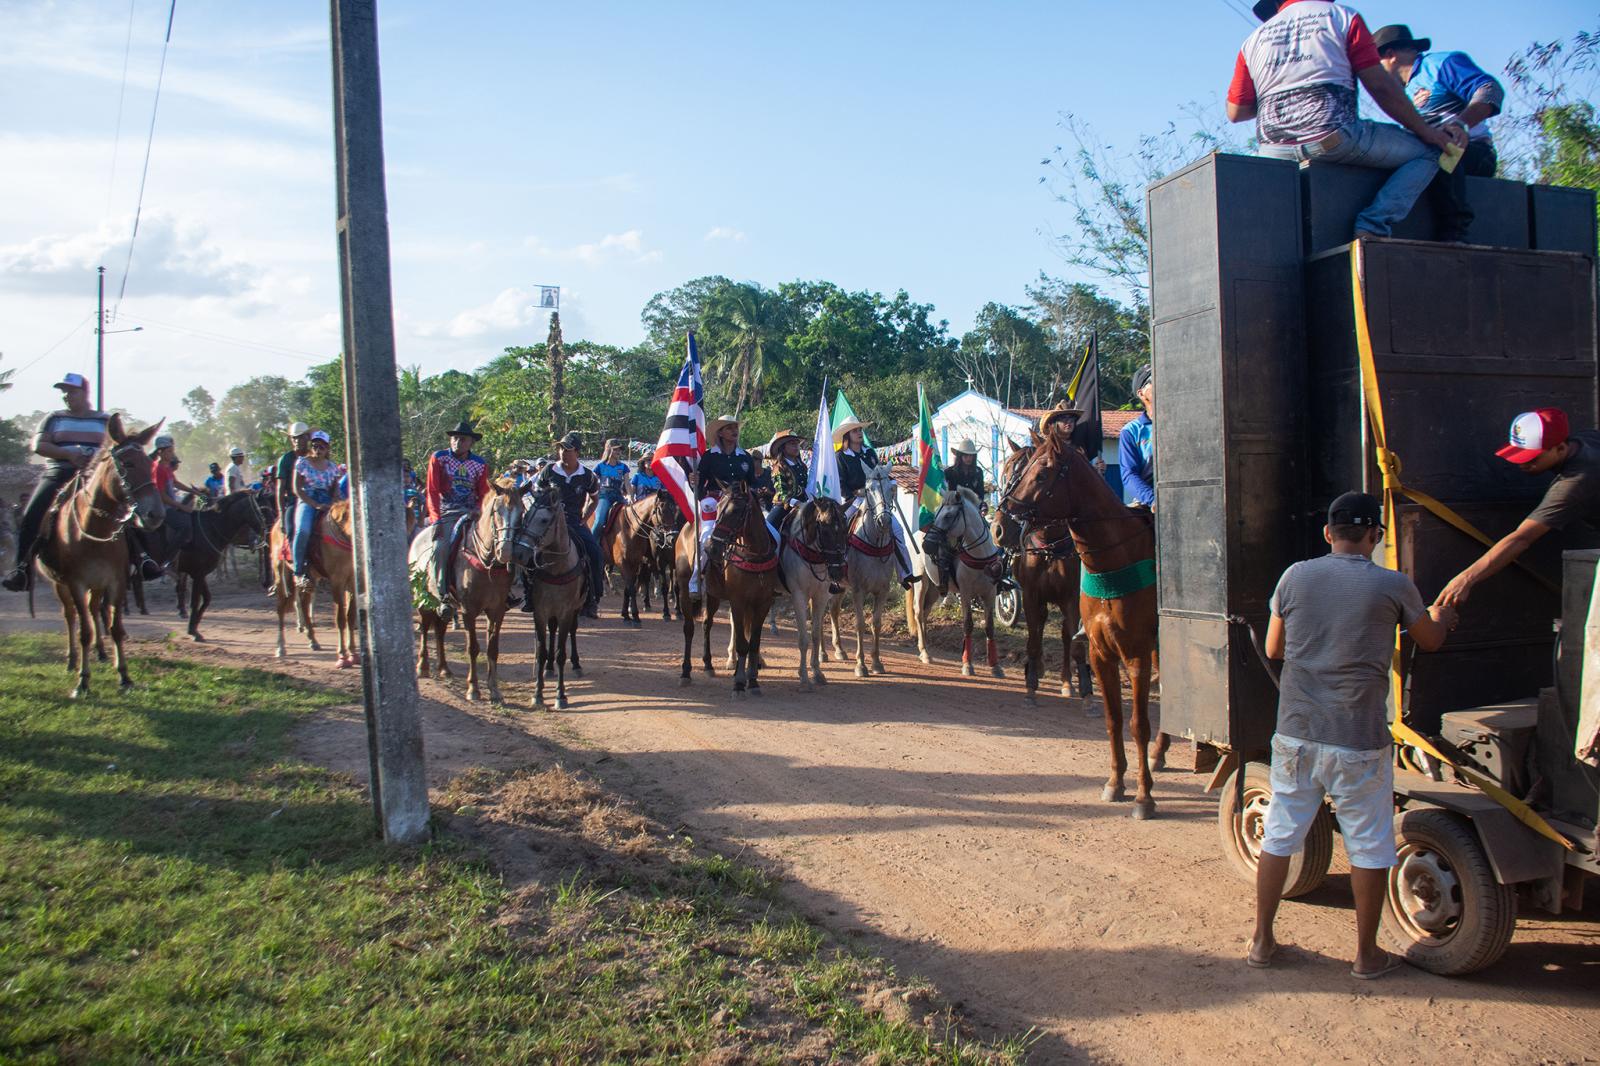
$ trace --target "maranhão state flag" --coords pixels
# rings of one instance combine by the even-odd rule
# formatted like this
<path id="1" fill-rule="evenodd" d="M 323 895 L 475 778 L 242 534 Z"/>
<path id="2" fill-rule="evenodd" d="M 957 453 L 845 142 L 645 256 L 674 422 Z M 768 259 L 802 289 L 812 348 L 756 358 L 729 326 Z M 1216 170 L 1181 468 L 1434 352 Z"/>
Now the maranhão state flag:
<path id="1" fill-rule="evenodd" d="M 702 375 L 693 332 L 687 335 L 687 356 L 676 383 L 662 431 L 649 465 L 688 521 L 697 521 L 694 493 L 690 487 L 690 479 L 706 449 Z"/>
<path id="2" fill-rule="evenodd" d="M 932 424 L 931 414 L 922 386 L 918 383 L 919 411 L 917 446 L 919 474 L 918 479 L 918 504 L 917 529 L 923 529 L 931 524 L 939 508 L 945 488 L 945 481 L 941 459 Z"/>

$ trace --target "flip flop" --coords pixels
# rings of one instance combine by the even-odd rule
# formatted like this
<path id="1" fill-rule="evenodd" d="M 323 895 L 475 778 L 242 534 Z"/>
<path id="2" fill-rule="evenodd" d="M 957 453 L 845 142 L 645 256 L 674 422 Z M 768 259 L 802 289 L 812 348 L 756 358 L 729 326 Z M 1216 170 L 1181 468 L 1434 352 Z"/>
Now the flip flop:
<path id="1" fill-rule="evenodd" d="M 1248 967 L 1259 969 L 1263 969 L 1270 968 L 1279 946 L 1275 944 L 1272 949 L 1267 955 L 1265 959 L 1256 959 L 1253 954 L 1253 949 L 1247 949 L 1247 953 L 1245 959 Z"/>
<path id="2" fill-rule="evenodd" d="M 1352 967 L 1351 974 L 1354 978 L 1362 980 L 1376 980 L 1406 965 L 1405 960 L 1392 954 L 1386 954 L 1386 962 L 1379 969 L 1371 971 L 1360 971 Z"/>

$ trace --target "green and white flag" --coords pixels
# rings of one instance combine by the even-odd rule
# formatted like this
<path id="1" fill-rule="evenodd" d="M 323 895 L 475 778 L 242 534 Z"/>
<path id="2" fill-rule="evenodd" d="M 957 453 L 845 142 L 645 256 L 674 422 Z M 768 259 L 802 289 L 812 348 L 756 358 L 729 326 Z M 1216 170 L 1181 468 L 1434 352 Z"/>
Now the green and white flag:
<path id="1" fill-rule="evenodd" d="M 824 388 L 819 407 L 813 439 L 813 459 L 808 479 L 807 492 L 813 498 L 826 497 L 842 502 L 839 474 L 838 457 L 832 442 L 832 427 L 826 399 L 826 388 Z"/>
<path id="2" fill-rule="evenodd" d="M 831 426 L 839 426 L 846 418 L 859 418 L 851 406 L 842 390 L 836 392 L 836 398 L 832 414 Z M 863 429 L 862 434 L 863 447 L 871 447 L 872 443 Z"/>

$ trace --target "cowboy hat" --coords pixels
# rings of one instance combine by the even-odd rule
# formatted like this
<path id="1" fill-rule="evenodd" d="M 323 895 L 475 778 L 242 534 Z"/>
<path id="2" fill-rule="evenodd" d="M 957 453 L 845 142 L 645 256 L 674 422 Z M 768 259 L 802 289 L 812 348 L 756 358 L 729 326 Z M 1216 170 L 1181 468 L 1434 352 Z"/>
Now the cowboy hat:
<path id="1" fill-rule="evenodd" d="M 967 454 L 976 456 L 978 452 L 976 444 L 969 438 L 963 438 L 955 443 L 951 448 L 952 453 L 956 453 Z"/>
<path id="2" fill-rule="evenodd" d="M 800 440 L 799 436 L 793 430 L 785 428 L 776 431 L 764 450 L 766 455 L 770 457 L 778 455 L 782 447 L 790 440 Z"/>
<path id="3" fill-rule="evenodd" d="M 230 458 L 236 457 L 241 458 L 245 457 L 246 453 L 241 447 L 236 446 L 229 452 Z"/>
<path id="4" fill-rule="evenodd" d="M 718 442 L 721 429 L 731 426 L 735 428 L 736 434 L 741 422 L 740 418 L 725 415 L 721 417 L 714 419 L 707 425 L 706 434 L 707 441 L 712 444 Z"/>
<path id="5" fill-rule="evenodd" d="M 1404 24 L 1393 24 L 1382 27 L 1373 34 L 1373 42 L 1380 55 L 1388 48 L 1410 48 L 1420 52 L 1430 51 L 1432 42 L 1430 38 L 1414 38 L 1408 26 Z"/>
<path id="6" fill-rule="evenodd" d="M 447 436 L 452 437 L 459 437 L 463 436 L 470 437 L 477 440 L 482 438 L 482 434 L 477 431 L 472 423 L 464 417 L 457 426 L 448 431 Z"/>
<path id="7" fill-rule="evenodd" d="M 848 417 L 833 429 L 832 437 L 834 444 L 841 444 L 849 432 L 855 430 L 863 430 L 874 423 L 870 422 L 863 422 L 853 416 Z"/>
<path id="8" fill-rule="evenodd" d="M 295 438 L 309 434 L 311 430 L 308 424 L 302 421 L 297 421 L 288 426 L 287 435 L 292 438 Z"/>

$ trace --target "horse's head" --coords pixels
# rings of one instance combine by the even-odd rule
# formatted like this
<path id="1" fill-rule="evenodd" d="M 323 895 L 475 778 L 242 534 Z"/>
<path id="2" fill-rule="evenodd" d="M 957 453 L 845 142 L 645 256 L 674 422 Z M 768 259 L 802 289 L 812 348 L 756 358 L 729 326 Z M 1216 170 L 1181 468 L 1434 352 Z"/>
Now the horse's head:
<path id="1" fill-rule="evenodd" d="M 753 533 L 752 518 L 764 530 L 764 523 L 760 521 L 759 509 L 747 484 L 741 481 L 733 483 L 718 500 L 715 521 L 710 539 L 711 554 L 714 559 L 720 558 L 721 554 L 733 541 L 748 537 Z"/>
<path id="2" fill-rule="evenodd" d="M 945 492 L 931 527 L 938 535 L 936 539 L 946 541 L 958 549 L 981 540 L 980 534 L 984 527 L 978 496 L 966 487 L 956 487 Z"/>
<path id="3" fill-rule="evenodd" d="M 1018 481 L 1023 470 L 1037 448 L 1038 438 L 1036 432 L 1033 436 L 1034 443 L 1019 445 L 1008 439 L 1010 451 L 1001 464 L 1001 481 L 1005 488 L 1002 494 L 1002 501 Z M 991 522 L 991 533 L 998 544 L 1005 548 L 1013 550 L 1020 548 L 1024 524 L 1009 512 L 1002 502 L 1002 506 L 998 507 Z"/>
<path id="4" fill-rule="evenodd" d="M 109 463 L 100 476 L 106 492 L 121 503 L 132 515 L 141 530 L 155 530 L 164 523 L 165 507 L 154 484 L 154 462 L 149 453 L 150 444 L 164 423 L 164 418 L 136 435 L 125 432 L 120 415 L 113 415 L 107 425 Z"/>
<path id="5" fill-rule="evenodd" d="M 664 489 L 655 490 L 653 508 L 651 513 L 653 522 L 659 529 L 676 529 L 683 521 L 681 511 L 672 495 Z"/>
<path id="6" fill-rule="evenodd" d="M 843 576 L 845 558 L 846 532 L 843 505 L 829 497 L 823 496 L 808 501 L 801 509 L 803 537 L 824 558 L 830 579 L 837 580 Z"/>
<path id="7" fill-rule="evenodd" d="M 558 495 L 552 490 L 547 489 L 529 493 L 523 506 L 512 556 L 522 565 L 534 565 L 540 549 L 555 547 L 552 542 L 558 530 L 564 530 L 564 511 Z"/>
<path id="8" fill-rule="evenodd" d="M 1072 510 L 1072 494 L 1070 490 L 1070 476 L 1075 464 L 1093 471 L 1072 443 L 1069 430 L 1060 419 L 1070 412 L 1052 412 L 1043 419 L 1037 442 L 1029 455 L 1020 450 L 1011 457 L 1020 467 L 1010 479 L 1001 502 L 1001 508 L 1018 521 L 1061 521 L 1069 518 Z"/>
<path id="9" fill-rule="evenodd" d="M 231 543 L 253 551 L 260 545 L 268 527 L 268 521 L 255 494 L 245 489 L 225 496 L 219 501 L 218 508 L 222 516 L 225 529 L 232 530 L 228 538 Z"/>
<path id="10" fill-rule="evenodd" d="M 518 551 L 524 507 L 522 497 L 514 482 L 506 478 L 491 483 L 492 493 L 484 500 L 477 531 L 479 545 L 487 545 L 488 558 L 484 560 L 489 566 L 509 566 L 520 559 Z"/>

